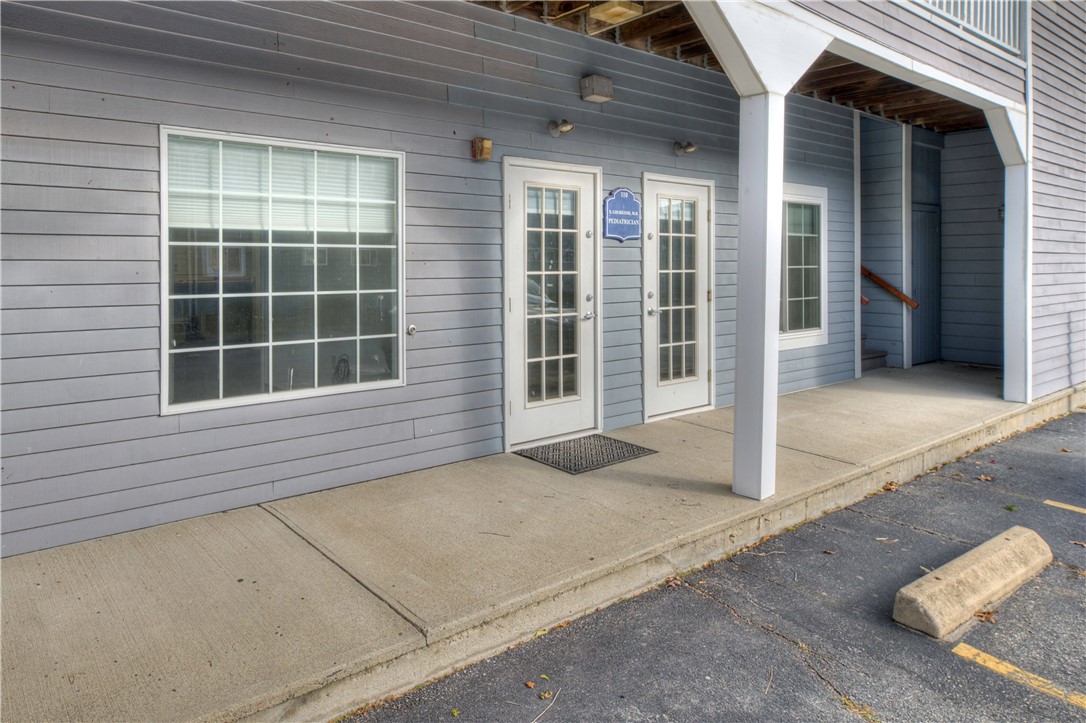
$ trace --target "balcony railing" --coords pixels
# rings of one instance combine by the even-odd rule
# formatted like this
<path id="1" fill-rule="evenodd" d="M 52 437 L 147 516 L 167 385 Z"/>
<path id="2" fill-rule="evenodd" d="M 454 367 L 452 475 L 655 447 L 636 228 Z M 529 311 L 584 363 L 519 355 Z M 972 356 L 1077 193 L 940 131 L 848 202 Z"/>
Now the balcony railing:
<path id="1" fill-rule="evenodd" d="M 926 7 L 966 32 L 979 36 L 1016 54 L 1021 54 L 1021 44 L 1023 8 L 1024 3 L 1020 0 L 913 0 L 917 3 Z"/>

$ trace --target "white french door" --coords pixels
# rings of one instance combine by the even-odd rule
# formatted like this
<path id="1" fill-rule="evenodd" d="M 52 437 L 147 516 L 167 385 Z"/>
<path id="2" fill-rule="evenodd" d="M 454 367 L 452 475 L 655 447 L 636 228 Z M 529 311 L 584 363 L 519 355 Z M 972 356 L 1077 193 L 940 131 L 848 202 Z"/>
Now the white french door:
<path id="1" fill-rule="evenodd" d="M 713 189 L 711 182 L 644 174 L 644 284 L 643 297 L 644 321 L 645 416 L 647 420 L 709 405 L 712 401 L 712 281 L 713 277 L 711 219 Z"/>
<path id="2" fill-rule="evenodd" d="M 522 446 L 530 442 L 590 432 L 599 428 L 598 375 L 599 294 L 596 221 L 600 172 L 594 168 L 507 158 L 504 165 L 505 221 L 505 270 L 506 446 Z"/>

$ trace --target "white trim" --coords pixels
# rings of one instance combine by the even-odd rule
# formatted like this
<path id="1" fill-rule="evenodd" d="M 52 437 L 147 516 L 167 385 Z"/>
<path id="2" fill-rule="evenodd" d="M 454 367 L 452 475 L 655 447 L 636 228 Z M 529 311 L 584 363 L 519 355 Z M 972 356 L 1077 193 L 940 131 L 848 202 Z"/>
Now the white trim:
<path id="1" fill-rule="evenodd" d="M 805 330 L 793 332 L 780 332 L 779 350 L 788 350 L 828 345 L 829 329 L 828 306 L 828 256 L 828 218 L 829 214 L 828 191 L 826 187 L 787 183 L 783 183 L 782 203 L 782 266 L 781 297 L 787 292 L 786 280 L 783 278 L 785 253 L 783 249 L 784 238 L 787 233 L 787 221 L 783 216 L 783 207 L 785 203 L 794 202 L 820 206 L 819 268 L 820 288 L 820 325 L 818 329 Z"/>
<path id="2" fill-rule="evenodd" d="M 1034 216 L 1033 212 L 1034 174 L 1033 157 L 1034 143 L 1032 21 L 1031 11 L 1026 12 L 1024 51 L 1030 61 L 1027 67 L 1026 82 L 1027 111 L 1025 129 L 1025 163 L 1020 165 L 1005 164 L 1003 300 L 1003 398 L 1008 401 L 1031 403 L 1034 397 L 1033 360 L 1033 266 Z"/>
<path id="3" fill-rule="evenodd" d="M 159 125 L 160 189 L 160 387 L 159 396 L 160 415 L 165 416 L 217 409 L 238 407 L 406 386 L 406 314 L 405 263 L 407 242 L 405 231 L 405 168 L 406 154 L 401 151 L 388 151 L 265 136 Z M 341 152 L 356 156 L 394 159 L 396 163 L 396 247 L 398 280 L 397 301 L 397 375 L 396 379 L 346 384 L 291 391 L 266 393 L 169 405 L 169 313 L 169 222 L 168 141 L 171 136 L 181 136 L 221 141 L 230 141 L 317 151 Z M 218 293 L 208 298 L 223 299 L 221 277 Z M 219 388 L 222 393 L 222 356 L 220 352 L 220 371 Z M 252 345 L 270 349 L 275 345 L 270 339 L 266 344 Z M 223 349 L 220 317 L 219 352 Z M 314 292 L 301 294 L 316 297 L 319 293 L 314 286 Z M 268 244 L 240 244 L 266 248 Z M 314 336 L 314 347 L 322 340 Z M 221 247 L 222 243 L 205 245 Z M 220 203 L 220 232 L 222 208 Z M 271 293 L 269 266 L 269 294 Z"/>
<path id="4" fill-rule="evenodd" d="M 902 187 L 901 191 L 902 207 L 902 292 L 911 297 L 913 293 L 912 284 L 913 233 L 912 222 L 912 125 L 902 124 Z M 902 316 L 902 368 L 909 369 L 912 365 L 912 311 L 907 304 L 902 303 L 900 312 Z"/>
<path id="5" fill-rule="evenodd" d="M 818 15 L 794 3 L 773 2 L 772 7 L 783 14 L 804 22 L 831 35 L 834 39 L 828 47 L 829 51 L 906 81 L 984 110 L 1002 108 L 1025 111 L 1024 104 L 997 94 L 947 72 L 921 62 Z"/>
<path id="6" fill-rule="evenodd" d="M 577 437 L 602 431 L 603 417 L 602 331 L 603 325 L 602 228 L 603 172 L 602 167 L 549 161 L 535 158 L 504 156 L 502 162 L 502 203 L 503 225 L 502 235 L 503 253 L 503 291 L 502 295 L 503 363 L 502 414 L 503 420 L 503 448 L 506 452 L 544 442 Z M 595 424 L 593 428 L 548 439 L 514 444 L 510 443 L 508 418 L 510 406 L 509 381 L 512 377 L 512 355 L 509 350 L 510 336 L 507 326 L 509 322 L 506 284 L 510 276 L 510 255 L 506 251 L 510 244 L 513 227 L 508 218 L 509 206 L 505 201 L 510 191 L 507 182 L 510 170 L 514 168 L 572 172 L 591 175 L 593 179 L 592 220 L 591 230 L 595 257 L 595 291 L 594 300 L 596 317 L 594 346 L 595 350 L 595 403 L 594 408 Z"/>
<path id="7" fill-rule="evenodd" d="M 862 375 L 862 306 L 860 298 L 862 293 L 861 276 L 862 234 L 862 216 L 861 212 L 862 200 L 862 169 L 861 116 L 859 110 L 854 110 L 853 115 L 853 208 L 854 238 L 853 251 L 854 255 L 853 272 L 854 338 L 854 376 L 859 379 Z"/>

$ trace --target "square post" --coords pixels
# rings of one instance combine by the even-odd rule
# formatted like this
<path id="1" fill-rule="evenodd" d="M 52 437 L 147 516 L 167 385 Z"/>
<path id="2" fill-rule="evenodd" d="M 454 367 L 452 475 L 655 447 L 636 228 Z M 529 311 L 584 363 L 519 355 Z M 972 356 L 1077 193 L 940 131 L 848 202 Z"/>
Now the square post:
<path id="1" fill-rule="evenodd" d="M 780 297 L 782 240 L 785 96 L 769 92 L 740 99 L 738 299 L 737 304 L 736 376 L 733 490 L 738 495 L 761 500 L 775 494 Z"/>

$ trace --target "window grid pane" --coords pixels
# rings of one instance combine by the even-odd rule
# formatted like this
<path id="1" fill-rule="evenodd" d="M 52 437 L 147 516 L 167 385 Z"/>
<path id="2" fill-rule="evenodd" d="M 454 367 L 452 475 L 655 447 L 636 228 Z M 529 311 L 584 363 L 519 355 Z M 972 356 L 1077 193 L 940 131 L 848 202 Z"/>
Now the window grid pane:
<path id="1" fill-rule="evenodd" d="M 163 276 L 168 298 L 168 404 L 177 404 L 294 391 L 334 385 L 393 380 L 399 377 L 400 243 L 397 232 L 399 195 L 397 158 L 174 135 L 168 138 L 168 267 Z"/>
<path id="2" fill-rule="evenodd" d="M 573 190 L 540 186 L 528 186 L 525 197 L 526 281 L 525 316 L 526 342 L 526 381 L 528 402 L 535 403 L 573 397 L 579 393 L 576 301 L 578 294 L 577 223 L 578 193 Z"/>
<path id="3" fill-rule="evenodd" d="M 785 207 L 785 233 L 782 252 L 783 260 L 780 328 L 783 333 L 821 329 L 821 290 L 820 286 L 821 232 L 821 207 L 817 204 L 786 202 Z"/>
<path id="4" fill-rule="evenodd" d="M 696 301 L 697 267 L 696 200 L 659 197 L 659 224 L 658 253 L 660 261 L 657 286 L 659 337 L 659 382 L 683 381 L 698 377 L 697 346 L 700 342 L 696 334 L 698 313 Z"/>

